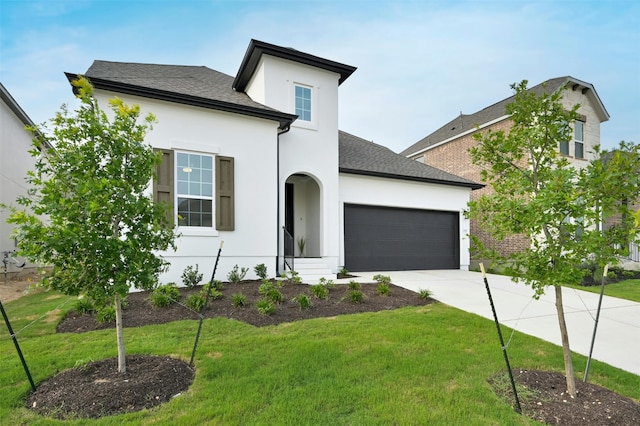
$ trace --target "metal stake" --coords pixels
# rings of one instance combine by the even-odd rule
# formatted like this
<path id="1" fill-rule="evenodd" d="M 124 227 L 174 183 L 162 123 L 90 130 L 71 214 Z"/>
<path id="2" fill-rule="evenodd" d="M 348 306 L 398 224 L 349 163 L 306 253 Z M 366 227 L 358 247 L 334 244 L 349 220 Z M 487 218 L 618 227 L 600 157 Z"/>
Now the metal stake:
<path id="1" fill-rule="evenodd" d="M 587 382 L 589 373 L 592 356 L 599 319 L 599 317 L 601 310 L 601 306 L 604 294 L 605 284 L 605 279 L 607 276 L 609 265 L 607 264 L 604 269 L 601 284 L 599 299 L 598 303 L 596 316 L 592 338 L 590 348 L 588 359 L 583 380 L 585 382 Z"/>
<path id="2" fill-rule="evenodd" d="M 203 313 L 207 306 L 209 300 L 213 285 L 214 279 L 218 264 L 220 256 L 224 241 L 221 241 L 217 255 L 216 260 L 210 281 L 204 305 L 199 313 L 200 319 L 196 337 L 192 353 L 190 362 L 190 366 L 193 367 L 195 355 L 199 339 L 204 318 Z"/>
<path id="3" fill-rule="evenodd" d="M 15 346 L 24 369 L 32 389 L 35 392 L 36 388 L 25 360 L 24 358 L 15 334 L 14 333 L 9 320 L 1 301 L 0 302 L 0 309 L 2 313 L 5 322 L 10 335 L 12 339 Z"/>
<path id="4" fill-rule="evenodd" d="M 515 399 L 515 411 L 520 414 L 522 413 L 519 399 L 513 375 L 510 365 L 507 353 L 507 349 L 505 346 L 503 337 L 501 331 L 500 325 L 494 305 L 488 282 L 485 271 L 484 264 L 480 262 L 480 266 L 485 286 L 488 296 L 493 314 L 500 342 L 506 365 L 507 371 L 509 375 L 512 388 L 514 393 Z"/>

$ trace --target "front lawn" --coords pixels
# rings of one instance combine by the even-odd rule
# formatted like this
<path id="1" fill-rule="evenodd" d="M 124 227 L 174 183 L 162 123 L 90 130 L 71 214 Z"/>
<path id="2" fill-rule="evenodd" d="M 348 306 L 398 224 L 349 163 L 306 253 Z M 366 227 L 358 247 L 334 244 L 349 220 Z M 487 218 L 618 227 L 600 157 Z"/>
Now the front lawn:
<path id="1" fill-rule="evenodd" d="M 313 319 L 258 328 L 235 320 L 216 318 L 205 320 L 195 364 L 196 372 L 194 383 L 186 393 L 155 409 L 94 420 L 56 421 L 36 415 L 23 405 L 30 388 L 5 327 L 0 330 L 0 423 L 13 425 L 86 424 L 106 425 L 133 424 L 223 424 L 228 425 L 277 424 L 314 425 L 463 424 L 468 425 L 539 424 L 515 413 L 511 406 L 494 393 L 487 380 L 504 370 L 504 362 L 493 322 L 439 303 L 387 311 Z M 36 294 L 8 303 L 6 307 L 36 384 L 62 370 L 116 355 L 115 330 L 101 330 L 78 334 L 55 334 L 56 323 L 74 303 L 67 297 L 52 292 Z M 128 354 L 168 355 L 189 361 L 198 322 L 191 320 L 124 329 Z M 533 369 L 563 371 L 562 348 L 516 332 L 509 349 L 512 366 Z M 594 360 L 590 372 L 590 380 L 636 400 L 640 399 L 639 377 Z M 576 377 L 582 377 L 586 362 L 585 356 L 574 355 Z"/>
<path id="2" fill-rule="evenodd" d="M 629 279 L 631 280 L 626 280 L 615 283 L 606 284 L 604 293 L 605 295 L 624 299 L 637 302 L 640 302 L 640 279 Z M 601 285 L 595 285 L 593 286 L 570 286 L 573 288 L 599 294 L 601 290 Z"/>

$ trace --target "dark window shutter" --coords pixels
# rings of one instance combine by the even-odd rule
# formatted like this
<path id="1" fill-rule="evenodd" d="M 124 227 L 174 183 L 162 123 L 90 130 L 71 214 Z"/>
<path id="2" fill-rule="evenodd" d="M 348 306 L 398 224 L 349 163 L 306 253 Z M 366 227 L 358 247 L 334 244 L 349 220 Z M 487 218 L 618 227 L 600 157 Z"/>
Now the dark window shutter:
<path id="1" fill-rule="evenodd" d="M 216 176 L 216 197 L 215 201 L 216 217 L 216 229 L 223 231 L 233 231 L 235 227 L 234 212 L 234 158 L 221 156 L 216 156 L 215 170 Z"/>
<path id="2" fill-rule="evenodd" d="M 155 152 L 161 152 L 161 161 L 156 169 L 156 175 L 153 182 L 153 190 L 154 202 L 164 204 L 167 209 L 167 222 L 172 228 L 175 224 L 174 213 L 174 153 L 172 150 L 158 149 L 154 149 Z"/>

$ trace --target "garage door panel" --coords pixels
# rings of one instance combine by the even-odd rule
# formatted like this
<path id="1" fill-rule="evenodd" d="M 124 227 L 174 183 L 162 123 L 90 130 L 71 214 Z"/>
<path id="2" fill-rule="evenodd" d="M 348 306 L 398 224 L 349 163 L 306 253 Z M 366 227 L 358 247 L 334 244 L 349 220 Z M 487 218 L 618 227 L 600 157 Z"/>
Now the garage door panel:
<path id="1" fill-rule="evenodd" d="M 354 205 L 345 205 L 345 267 L 351 271 L 394 270 L 433 269 L 459 269 L 459 217 L 457 212 L 449 212 Z"/>

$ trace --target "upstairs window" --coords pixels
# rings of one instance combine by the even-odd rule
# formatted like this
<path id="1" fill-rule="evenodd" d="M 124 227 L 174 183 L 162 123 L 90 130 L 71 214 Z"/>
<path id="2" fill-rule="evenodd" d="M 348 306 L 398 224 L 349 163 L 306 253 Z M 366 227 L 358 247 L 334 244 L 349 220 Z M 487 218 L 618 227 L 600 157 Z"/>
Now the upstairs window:
<path id="1" fill-rule="evenodd" d="M 297 119 L 308 122 L 311 122 L 312 118 L 311 113 L 311 88 L 299 85 L 295 85 L 295 113 L 299 118 Z"/>
<path id="2" fill-rule="evenodd" d="M 574 124 L 574 132 L 575 154 L 575 158 L 584 159 L 584 121 L 576 120 Z"/>
<path id="3" fill-rule="evenodd" d="M 559 152 L 564 155 L 568 156 L 569 154 L 569 143 L 568 141 L 564 141 L 559 143 Z"/>

